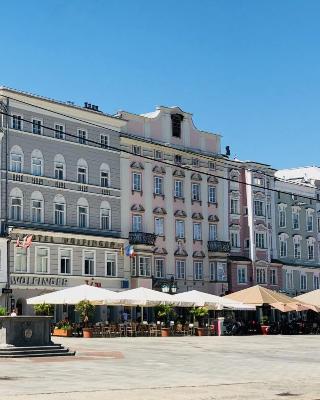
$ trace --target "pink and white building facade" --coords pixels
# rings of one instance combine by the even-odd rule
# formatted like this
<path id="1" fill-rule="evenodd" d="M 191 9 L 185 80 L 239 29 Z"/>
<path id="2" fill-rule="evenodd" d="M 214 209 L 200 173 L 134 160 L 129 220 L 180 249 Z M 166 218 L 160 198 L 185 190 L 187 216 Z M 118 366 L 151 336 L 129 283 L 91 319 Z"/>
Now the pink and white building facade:
<path id="1" fill-rule="evenodd" d="M 253 162 L 229 161 L 229 228 L 231 251 L 229 258 L 228 271 L 231 292 L 236 291 L 259 284 L 274 290 L 280 290 L 282 286 L 282 265 L 276 261 L 277 257 L 275 222 L 275 193 L 274 170 L 267 165 Z"/>
<path id="2" fill-rule="evenodd" d="M 178 107 L 158 107 L 154 112 L 138 115 L 127 112 L 119 112 L 118 116 L 127 121 L 126 129 L 121 135 L 121 181 L 122 195 L 121 210 L 122 232 L 134 247 L 135 257 L 126 257 L 127 263 L 125 267 L 131 276 L 131 287 L 143 286 L 160 289 L 163 284 L 175 283 L 179 292 L 195 289 L 220 295 L 228 292 L 227 259 L 230 249 L 229 239 L 228 200 L 228 171 L 222 164 L 224 159 L 221 155 L 220 135 L 201 131 L 194 126 L 191 114 L 183 111 Z"/>

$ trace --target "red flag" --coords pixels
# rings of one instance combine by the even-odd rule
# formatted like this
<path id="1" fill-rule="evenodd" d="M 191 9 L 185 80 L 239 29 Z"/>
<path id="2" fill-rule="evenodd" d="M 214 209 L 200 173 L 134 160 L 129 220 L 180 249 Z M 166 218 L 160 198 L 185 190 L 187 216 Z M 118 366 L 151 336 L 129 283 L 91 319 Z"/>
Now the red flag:
<path id="1" fill-rule="evenodd" d="M 23 241 L 22 247 L 26 249 L 30 247 L 32 243 L 32 241 L 33 235 L 29 235 L 25 236 L 25 237 Z"/>

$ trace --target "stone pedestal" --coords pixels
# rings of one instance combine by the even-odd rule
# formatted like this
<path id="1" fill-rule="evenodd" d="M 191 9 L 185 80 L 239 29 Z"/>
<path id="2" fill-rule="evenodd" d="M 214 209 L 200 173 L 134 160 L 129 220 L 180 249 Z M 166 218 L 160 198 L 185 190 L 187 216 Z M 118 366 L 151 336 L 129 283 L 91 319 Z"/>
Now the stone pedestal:
<path id="1" fill-rule="evenodd" d="M 48 316 L 18 316 L 14 317 L 8 316 L 0 316 L 0 347 L 13 346 L 20 347 L 43 346 L 48 346 L 52 345 L 51 337 L 50 324 L 52 317 Z"/>

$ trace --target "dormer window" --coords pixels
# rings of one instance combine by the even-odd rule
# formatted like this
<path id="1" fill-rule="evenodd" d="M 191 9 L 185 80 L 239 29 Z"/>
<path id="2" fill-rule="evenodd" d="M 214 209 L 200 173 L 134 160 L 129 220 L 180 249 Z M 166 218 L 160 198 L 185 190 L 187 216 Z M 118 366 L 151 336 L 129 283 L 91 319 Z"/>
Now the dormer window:
<path id="1" fill-rule="evenodd" d="M 181 138 L 181 123 L 183 119 L 183 116 L 179 114 L 173 114 L 171 115 L 172 127 L 172 136 L 177 138 Z"/>
<path id="2" fill-rule="evenodd" d="M 135 155 L 141 155 L 141 146 L 133 145 L 132 148 L 132 153 Z"/>
<path id="3" fill-rule="evenodd" d="M 178 165 L 181 165 L 182 163 L 182 156 L 180 155 L 175 155 L 174 158 L 174 163 Z"/>

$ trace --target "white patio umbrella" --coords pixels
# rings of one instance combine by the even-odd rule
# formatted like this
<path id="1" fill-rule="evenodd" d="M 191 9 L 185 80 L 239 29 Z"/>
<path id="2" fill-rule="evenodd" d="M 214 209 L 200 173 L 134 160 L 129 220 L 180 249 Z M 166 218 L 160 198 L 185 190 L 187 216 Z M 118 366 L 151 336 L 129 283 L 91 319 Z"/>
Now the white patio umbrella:
<path id="1" fill-rule="evenodd" d="M 27 304 L 70 304 L 68 305 L 76 304 L 83 300 L 87 300 L 91 303 L 95 305 L 100 305 L 104 304 L 111 305 L 115 305 L 119 304 L 117 298 L 117 293 L 112 291 L 97 287 L 88 285 L 81 285 L 45 294 L 27 299 Z"/>
<path id="2" fill-rule="evenodd" d="M 175 305 L 174 296 L 158 291 L 142 287 L 137 288 L 128 290 L 120 292 L 116 294 L 116 299 L 118 300 L 118 304 L 126 306 L 134 306 L 153 307 L 159 305 Z"/>
<path id="3" fill-rule="evenodd" d="M 231 300 L 221 297 L 207 293 L 195 290 L 186 292 L 180 293 L 173 296 L 178 303 L 179 306 L 186 306 L 183 304 L 190 304 L 195 307 L 206 307 L 213 310 L 231 309 L 240 310 L 255 310 L 255 306 L 249 305 L 239 302 Z"/>

